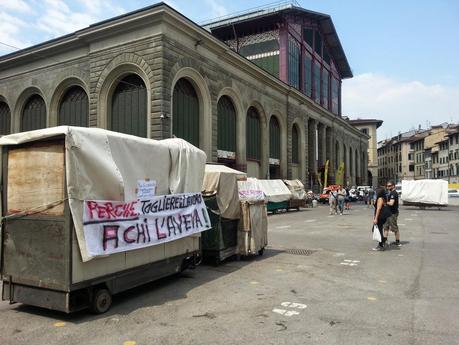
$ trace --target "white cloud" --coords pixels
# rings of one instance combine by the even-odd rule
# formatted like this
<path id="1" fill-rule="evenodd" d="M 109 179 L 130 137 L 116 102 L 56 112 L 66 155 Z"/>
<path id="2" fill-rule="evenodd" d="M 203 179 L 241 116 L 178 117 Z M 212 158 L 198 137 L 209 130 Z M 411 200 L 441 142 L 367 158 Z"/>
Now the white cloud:
<path id="1" fill-rule="evenodd" d="M 23 48 L 31 44 L 30 42 L 19 39 L 21 31 L 28 25 L 23 21 L 16 17 L 4 12 L 0 12 L 0 42 L 3 44 L 0 44 L 0 54 L 6 54 L 12 52 L 18 48 Z"/>
<path id="2" fill-rule="evenodd" d="M 31 12 L 32 8 L 23 0 L 0 0 L 0 8 L 7 10 L 18 12 Z"/>
<path id="3" fill-rule="evenodd" d="M 211 17 L 219 17 L 224 16 L 228 14 L 228 10 L 226 8 L 221 2 L 220 0 L 205 0 L 205 2 L 209 8 Z"/>
<path id="4" fill-rule="evenodd" d="M 353 119 L 358 117 L 363 118 L 377 118 L 385 121 L 378 132 L 379 140 L 413 128 L 417 128 L 420 124 L 424 129 L 429 124 L 438 124 L 444 122 L 459 122 L 459 87 L 440 85 L 428 85 L 418 81 L 403 82 L 383 75 L 368 73 L 364 73 L 344 82 L 343 89 L 343 113 Z"/>
<path id="5" fill-rule="evenodd" d="M 113 4 L 109 1 L 93 0 L 78 0 L 83 7 L 83 11 L 79 12 L 69 6 L 65 0 L 45 0 L 45 6 L 43 15 L 39 19 L 37 24 L 40 29 L 49 33 L 53 37 L 72 32 L 86 27 L 96 22 L 109 17 L 118 15 L 124 12 L 122 8 Z"/>

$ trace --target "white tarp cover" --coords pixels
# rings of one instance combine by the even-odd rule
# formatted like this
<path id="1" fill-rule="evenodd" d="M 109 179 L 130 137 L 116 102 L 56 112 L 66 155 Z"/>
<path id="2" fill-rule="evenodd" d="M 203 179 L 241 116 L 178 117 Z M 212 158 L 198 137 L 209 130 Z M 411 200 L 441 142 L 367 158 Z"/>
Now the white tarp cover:
<path id="1" fill-rule="evenodd" d="M 403 201 L 409 202 L 429 204 L 436 205 L 448 205 L 448 182 L 443 180 L 436 180 L 426 179 L 424 180 L 402 180 L 402 197 Z"/>
<path id="2" fill-rule="evenodd" d="M 105 130 L 97 128 L 89 128 L 61 126 L 27 132 L 8 135 L 0 138 L 0 145 L 14 145 L 61 136 L 65 136 L 67 193 L 81 255 L 84 262 L 91 260 L 86 250 L 83 228 L 83 200 L 107 200 L 122 201 L 137 200 L 136 192 L 138 181 L 147 179 L 156 181 L 156 195 L 201 192 L 206 157 L 205 153 L 182 139 L 169 139 L 158 141 Z"/>
<path id="3" fill-rule="evenodd" d="M 282 180 L 278 179 L 276 180 L 258 180 L 258 184 L 261 189 L 266 197 L 268 202 L 279 202 L 291 200 L 292 194 Z"/>
<path id="4" fill-rule="evenodd" d="M 240 206 L 238 192 L 238 179 L 246 179 L 246 173 L 227 167 L 223 165 L 207 164 L 205 167 L 205 171 L 202 189 L 202 193 L 211 193 L 216 192 L 217 203 L 219 208 L 220 214 L 223 218 L 232 219 L 240 219 Z"/>
<path id="5" fill-rule="evenodd" d="M 303 200 L 306 198 L 306 194 L 303 183 L 299 180 L 298 179 L 294 180 L 284 180 L 284 184 L 285 183 L 292 194 L 292 199 L 299 200 Z"/>
<path id="6" fill-rule="evenodd" d="M 258 184 L 258 180 L 255 178 L 247 178 L 247 181 L 238 181 L 239 198 L 241 201 L 256 202 L 265 201 L 265 197 L 263 192 Z"/>

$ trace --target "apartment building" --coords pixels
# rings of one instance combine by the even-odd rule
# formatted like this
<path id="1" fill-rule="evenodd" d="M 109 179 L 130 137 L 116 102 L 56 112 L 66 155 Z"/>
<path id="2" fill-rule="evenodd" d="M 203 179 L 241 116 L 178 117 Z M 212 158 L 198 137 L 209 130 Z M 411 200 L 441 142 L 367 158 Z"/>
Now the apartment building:
<path id="1" fill-rule="evenodd" d="M 455 184 L 459 183 L 459 126 L 457 126 L 448 134 L 449 156 L 448 154 L 449 164 L 449 182 Z"/>
<path id="2" fill-rule="evenodd" d="M 392 180 L 399 182 L 403 179 L 414 179 L 414 156 L 413 151 L 410 145 L 412 138 L 416 133 L 416 131 L 409 131 L 398 135 L 389 139 L 379 142 L 377 153 L 378 157 L 378 184 L 383 185 L 388 180 Z"/>

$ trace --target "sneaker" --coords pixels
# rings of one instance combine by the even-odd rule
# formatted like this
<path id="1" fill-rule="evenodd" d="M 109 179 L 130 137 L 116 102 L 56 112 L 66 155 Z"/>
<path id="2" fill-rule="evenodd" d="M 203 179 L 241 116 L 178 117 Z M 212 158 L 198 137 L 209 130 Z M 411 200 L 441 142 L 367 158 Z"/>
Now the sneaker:
<path id="1" fill-rule="evenodd" d="M 401 242 L 394 241 L 393 243 L 392 241 L 390 245 L 392 246 L 401 247 L 402 246 Z"/>
<path id="2" fill-rule="evenodd" d="M 374 251 L 384 251 L 385 250 L 384 247 L 377 245 L 379 246 L 377 246 L 374 248 L 371 249 Z"/>

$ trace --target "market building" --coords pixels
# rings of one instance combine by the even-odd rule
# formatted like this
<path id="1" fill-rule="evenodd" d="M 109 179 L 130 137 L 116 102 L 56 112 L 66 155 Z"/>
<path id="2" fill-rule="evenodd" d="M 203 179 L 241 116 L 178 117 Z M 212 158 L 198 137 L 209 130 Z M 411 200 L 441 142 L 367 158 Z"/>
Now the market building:
<path id="1" fill-rule="evenodd" d="M 204 150 L 210 162 L 220 162 L 247 172 L 249 176 L 264 178 L 298 178 L 310 185 L 316 185 L 316 172 L 329 161 L 329 181 L 333 182 L 338 166 L 344 161 L 345 179 L 351 185 L 367 183 L 368 137 L 341 117 L 341 80 L 353 76 L 330 16 L 306 10 L 290 3 L 225 18 L 202 26 L 198 25 L 164 3 L 159 3 L 97 24 L 64 36 L 0 57 L 0 135 L 59 125 L 99 127 L 147 138 L 162 139 L 174 136 L 183 138 Z"/>

